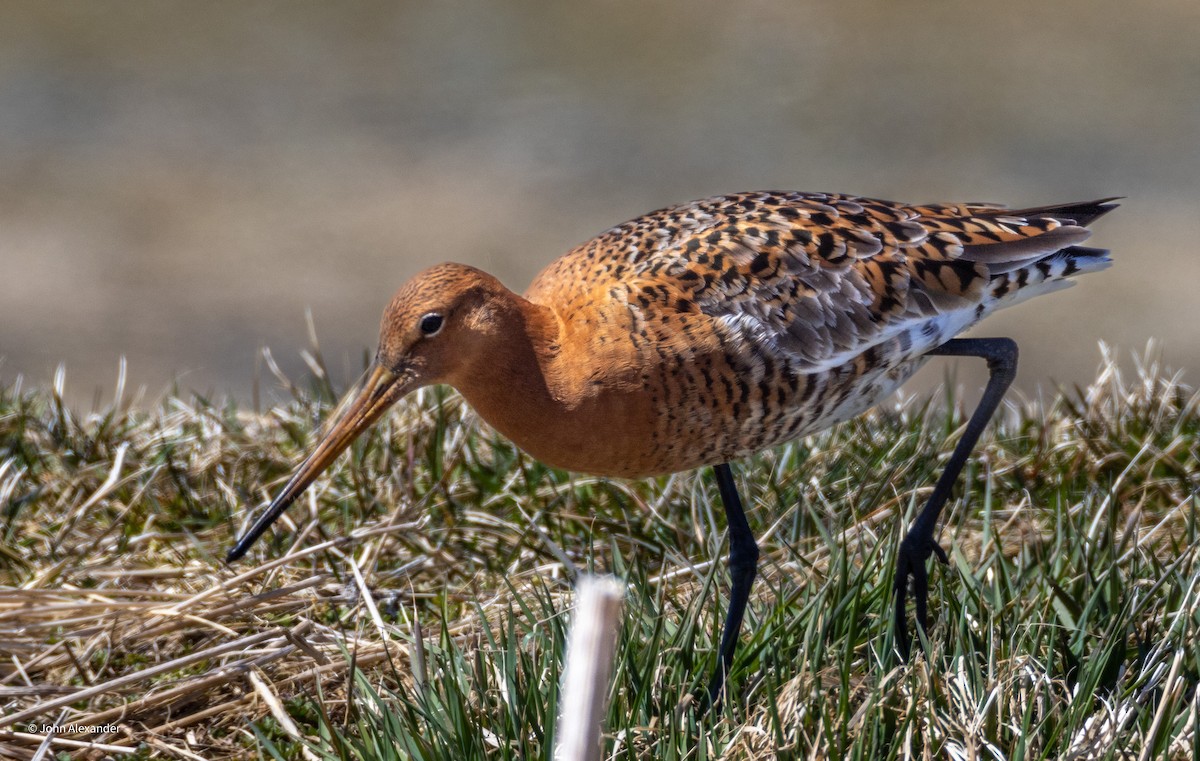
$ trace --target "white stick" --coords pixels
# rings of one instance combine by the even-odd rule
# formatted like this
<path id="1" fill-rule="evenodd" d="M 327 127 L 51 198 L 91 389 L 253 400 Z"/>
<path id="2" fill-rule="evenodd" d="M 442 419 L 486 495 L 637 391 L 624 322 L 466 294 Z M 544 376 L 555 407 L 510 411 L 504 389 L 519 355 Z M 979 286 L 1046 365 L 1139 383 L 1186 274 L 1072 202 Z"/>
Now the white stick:
<path id="1" fill-rule="evenodd" d="M 568 640 L 555 754 L 556 761 L 597 761 L 600 757 L 600 730 L 605 713 L 624 588 L 616 579 L 583 577 L 578 581 L 576 608 Z"/>

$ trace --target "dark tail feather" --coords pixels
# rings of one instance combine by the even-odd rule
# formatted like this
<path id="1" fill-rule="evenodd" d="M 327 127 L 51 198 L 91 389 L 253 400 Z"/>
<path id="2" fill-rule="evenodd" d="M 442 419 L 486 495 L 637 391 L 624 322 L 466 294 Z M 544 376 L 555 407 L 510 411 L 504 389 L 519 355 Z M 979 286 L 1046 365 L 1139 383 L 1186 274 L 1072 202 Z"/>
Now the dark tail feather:
<path id="1" fill-rule="evenodd" d="M 1087 226 L 1100 217 L 1118 207 L 1121 196 L 1093 201 L 997 212 L 1001 215 L 1023 217 L 1048 217 L 1058 219 L 1069 220 L 1080 226 Z"/>

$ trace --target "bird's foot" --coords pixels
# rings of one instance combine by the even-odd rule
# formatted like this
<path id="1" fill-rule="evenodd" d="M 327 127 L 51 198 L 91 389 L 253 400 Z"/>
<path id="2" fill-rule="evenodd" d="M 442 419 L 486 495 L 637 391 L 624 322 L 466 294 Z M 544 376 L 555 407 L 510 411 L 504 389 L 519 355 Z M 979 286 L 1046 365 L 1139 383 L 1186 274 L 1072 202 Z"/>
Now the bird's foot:
<path id="1" fill-rule="evenodd" d="M 919 632 L 925 632 L 927 623 L 928 579 L 927 562 L 931 556 L 936 556 L 941 563 L 948 564 L 948 554 L 931 538 L 915 537 L 910 533 L 902 542 L 899 550 L 894 582 L 895 607 L 894 611 L 896 646 L 902 660 L 908 662 L 911 643 L 906 623 L 906 604 L 911 582 L 911 588 L 916 610 L 916 624 Z"/>

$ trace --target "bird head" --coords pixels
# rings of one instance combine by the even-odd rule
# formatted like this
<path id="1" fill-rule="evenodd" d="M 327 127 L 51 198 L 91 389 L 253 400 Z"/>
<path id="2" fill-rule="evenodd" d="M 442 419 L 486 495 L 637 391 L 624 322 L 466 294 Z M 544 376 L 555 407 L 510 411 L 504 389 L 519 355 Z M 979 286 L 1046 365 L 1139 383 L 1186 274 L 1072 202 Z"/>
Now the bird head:
<path id="1" fill-rule="evenodd" d="M 353 441 L 397 401 L 413 390 L 436 383 L 454 383 L 486 354 L 486 345 L 504 330 L 505 315 L 511 310 L 510 293 L 496 278 L 467 265 L 443 264 L 424 270 L 399 289 L 384 312 L 376 358 L 358 386 L 339 405 L 321 440 L 266 510 L 228 553 L 227 563 L 240 559 L 254 542 Z"/>

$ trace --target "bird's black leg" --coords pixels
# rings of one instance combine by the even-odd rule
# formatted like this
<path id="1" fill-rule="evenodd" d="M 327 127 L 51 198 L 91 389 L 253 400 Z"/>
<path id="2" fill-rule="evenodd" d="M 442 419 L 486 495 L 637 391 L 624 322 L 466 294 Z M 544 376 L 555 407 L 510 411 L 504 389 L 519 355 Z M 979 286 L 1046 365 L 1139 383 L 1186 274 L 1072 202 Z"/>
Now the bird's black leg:
<path id="1" fill-rule="evenodd" d="M 928 353 L 932 355 L 981 357 L 986 360 L 990 375 L 982 397 L 925 506 L 910 528 L 900 546 L 894 584 L 895 600 L 894 612 L 896 645 L 902 659 L 907 661 L 911 644 L 906 626 L 905 611 L 910 578 L 915 602 L 917 627 L 924 633 L 927 621 L 928 580 L 926 562 L 933 553 L 944 563 L 948 562 L 945 551 L 937 544 L 934 534 L 940 513 L 969 455 L 1015 377 L 1018 353 L 1017 344 L 1010 338 L 970 338 L 950 340 Z"/>
<path id="2" fill-rule="evenodd" d="M 730 466 L 726 463 L 713 466 L 726 515 L 730 545 L 729 560 L 729 569 L 731 580 L 731 590 L 728 610 L 719 646 L 719 662 L 709 685 L 708 694 L 710 708 L 718 704 L 724 689 L 726 676 L 731 668 L 750 591 L 756 576 L 759 550 L 746 518 L 742 503 L 738 494 Z"/>

